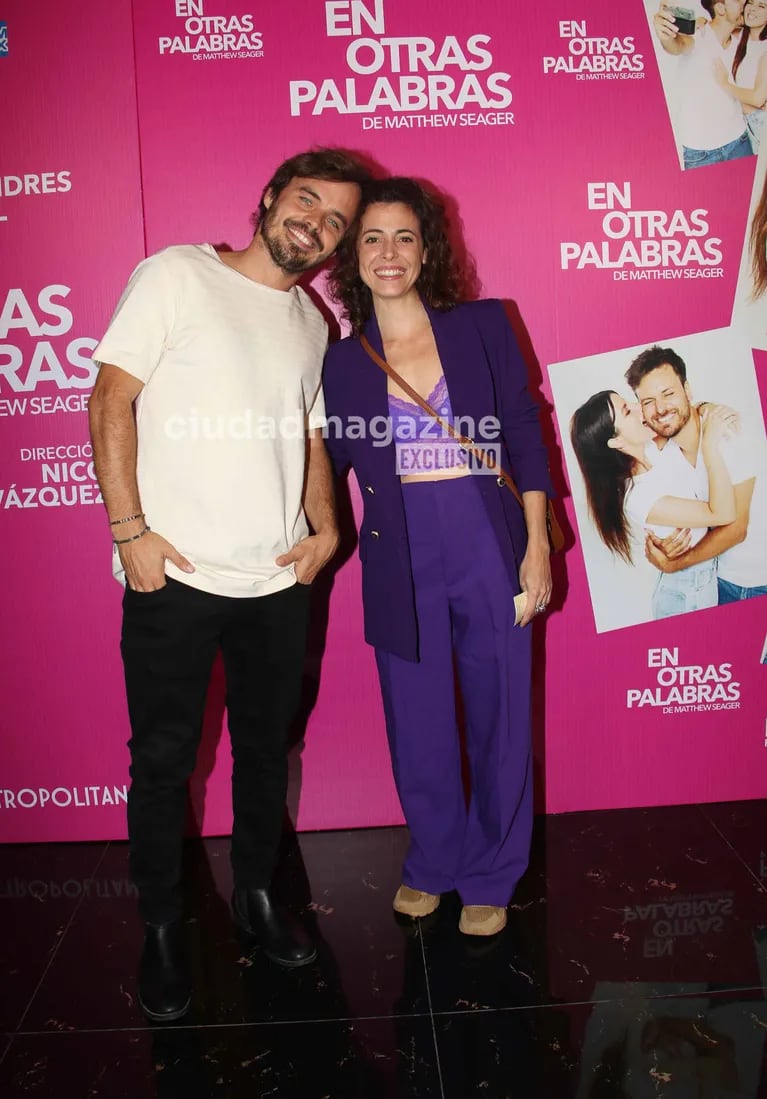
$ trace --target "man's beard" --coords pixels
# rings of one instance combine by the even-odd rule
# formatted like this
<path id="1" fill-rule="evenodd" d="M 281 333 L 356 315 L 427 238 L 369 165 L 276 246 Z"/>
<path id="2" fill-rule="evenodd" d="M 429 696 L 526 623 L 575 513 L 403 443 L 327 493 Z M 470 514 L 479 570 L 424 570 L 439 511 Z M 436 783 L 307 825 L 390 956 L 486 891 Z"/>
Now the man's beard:
<path id="1" fill-rule="evenodd" d="M 316 239 L 315 232 L 299 221 L 290 219 L 283 222 L 283 226 L 293 224 L 312 239 L 317 246 L 317 252 L 305 252 L 288 240 L 271 231 L 276 218 L 268 210 L 261 227 L 261 236 L 272 260 L 282 271 L 289 275 L 300 274 L 314 266 L 319 262 L 320 252 L 320 246 Z"/>
<path id="2" fill-rule="evenodd" d="M 677 410 L 679 416 L 674 418 L 669 422 L 658 424 L 657 422 L 647 421 L 649 427 L 658 435 L 664 438 L 671 438 L 677 435 L 686 425 L 690 421 L 691 411 L 689 403 L 685 410 L 681 409 Z"/>

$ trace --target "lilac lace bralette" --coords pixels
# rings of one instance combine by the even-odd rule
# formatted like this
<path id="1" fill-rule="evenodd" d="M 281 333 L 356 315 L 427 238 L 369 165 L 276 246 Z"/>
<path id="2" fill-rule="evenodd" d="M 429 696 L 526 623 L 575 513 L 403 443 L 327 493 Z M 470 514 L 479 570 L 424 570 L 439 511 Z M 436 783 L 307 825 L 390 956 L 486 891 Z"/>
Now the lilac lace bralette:
<path id="1" fill-rule="evenodd" d="M 445 432 L 439 424 L 416 404 L 388 392 L 389 413 L 392 421 L 393 438 L 398 447 L 398 468 L 401 475 L 408 473 L 430 473 L 453 470 L 466 466 L 466 455 L 457 442 Z M 452 425 L 454 418 L 446 381 L 442 374 L 426 400 L 440 417 Z"/>

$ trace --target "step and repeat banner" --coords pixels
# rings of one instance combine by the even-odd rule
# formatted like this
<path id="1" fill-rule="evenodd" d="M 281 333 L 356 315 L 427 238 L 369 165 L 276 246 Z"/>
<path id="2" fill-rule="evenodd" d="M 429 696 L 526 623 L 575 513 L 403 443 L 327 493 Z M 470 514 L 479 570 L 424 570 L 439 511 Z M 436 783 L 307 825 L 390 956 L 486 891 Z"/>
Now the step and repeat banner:
<path id="1" fill-rule="evenodd" d="M 426 179 L 444 194 L 486 295 L 507 301 L 529 353 L 531 386 L 540 395 L 570 548 L 556 564 L 557 592 L 550 615 L 536 626 L 536 756 L 546 810 L 553 811 L 764 797 L 767 754 L 767 488 L 764 394 L 767 374 L 767 153 L 757 156 L 763 110 L 756 103 L 764 39 L 751 5 L 716 4 L 713 25 L 695 2 L 658 18 L 654 1 L 555 3 L 534 10 L 491 0 L 477 8 L 447 0 L 302 0 L 289 13 L 239 0 L 82 0 L 77 4 L 7 0 L 0 12 L 0 92 L 6 105 L 0 160 L 0 559 L 4 633 L 0 841 L 123 837 L 129 734 L 118 645 L 121 591 L 111 577 L 110 536 L 92 466 L 86 410 L 96 371 L 90 357 L 132 268 L 146 255 L 175 243 L 204 241 L 243 248 L 262 188 L 279 161 L 312 145 L 336 145 L 362 154 L 383 171 Z M 401 820 L 391 778 L 373 657 L 362 638 L 358 562 L 354 554 L 335 576 L 326 617 L 319 592 L 317 634 L 306 670 L 312 713 L 292 758 L 291 809 L 303 829 L 389 824 Z M 230 830 L 229 757 L 216 678 L 196 782 L 196 813 L 206 833 Z"/>

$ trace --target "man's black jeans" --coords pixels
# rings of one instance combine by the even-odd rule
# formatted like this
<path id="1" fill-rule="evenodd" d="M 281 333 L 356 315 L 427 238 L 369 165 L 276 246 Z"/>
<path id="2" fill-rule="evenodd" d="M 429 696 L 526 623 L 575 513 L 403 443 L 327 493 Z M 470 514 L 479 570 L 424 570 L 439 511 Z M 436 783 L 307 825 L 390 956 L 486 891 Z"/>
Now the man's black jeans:
<path id="1" fill-rule="evenodd" d="M 233 759 L 232 794 L 233 801 L 232 864 L 236 888 L 269 887 L 281 834 L 287 783 L 287 735 L 300 701 L 309 605 L 309 587 L 297 584 L 273 594 L 251 598 L 233 598 L 210 594 L 169 579 L 165 587 L 147 594 L 126 589 L 123 601 L 122 651 L 131 728 L 131 784 L 127 801 L 131 873 L 138 890 L 141 914 L 148 923 L 165 923 L 181 917 L 181 866 L 187 783 L 195 765 L 211 671 L 219 647 L 222 652 L 226 678 L 226 700 Z"/>

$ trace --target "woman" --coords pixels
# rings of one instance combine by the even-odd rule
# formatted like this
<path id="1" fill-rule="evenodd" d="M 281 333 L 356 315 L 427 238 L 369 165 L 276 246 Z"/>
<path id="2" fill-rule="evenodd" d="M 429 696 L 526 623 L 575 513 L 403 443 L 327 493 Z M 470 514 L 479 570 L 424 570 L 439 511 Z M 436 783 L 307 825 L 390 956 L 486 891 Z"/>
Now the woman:
<path id="1" fill-rule="evenodd" d="M 571 441 L 585 481 L 589 510 L 603 543 L 617 556 L 632 564 L 632 525 L 641 532 L 648 523 L 661 537 L 672 533 L 675 528 L 690 528 L 690 546 L 697 544 L 710 527 L 728 524 L 736 518 L 733 486 L 721 452 L 721 442 L 731 428 L 733 412 L 724 406 L 705 405 L 699 413 L 701 425 L 701 450 L 709 481 L 709 501 L 693 499 L 694 485 L 688 498 L 671 494 L 669 489 L 684 483 L 687 460 L 674 445 L 669 452 L 657 450 L 654 433 L 643 421 L 641 405 L 625 401 L 614 391 L 600 391 L 576 410 L 571 421 Z M 689 566 L 678 574 L 661 573 L 653 595 L 653 618 L 660 618 L 718 604 L 716 559 Z"/>
<path id="2" fill-rule="evenodd" d="M 767 0 L 747 0 L 743 13 L 745 27 L 740 36 L 733 60 L 731 74 L 727 73 L 721 61 L 716 61 L 715 74 L 721 87 L 730 95 L 740 101 L 753 152 L 758 154 L 765 113 L 765 104 L 767 100 Z"/>
<path id="3" fill-rule="evenodd" d="M 375 648 L 395 779 L 410 833 L 410 845 L 393 908 L 415 918 L 435 911 L 442 893 L 456 889 L 463 900 L 459 929 L 471 935 L 493 935 L 506 924 L 506 905 L 528 862 L 532 815 L 530 732 L 530 630 L 523 628 L 548 605 L 551 595 L 545 503 L 550 484 L 536 406 L 527 392 L 525 367 L 500 301 L 459 302 L 460 277 L 450 249 L 443 205 L 416 182 L 405 178 L 376 181 L 363 189 L 359 233 L 341 253 L 331 283 L 350 321 L 353 335 L 329 348 L 323 385 L 332 430 L 327 442 L 337 468 L 353 466 L 365 505 L 359 540 L 366 638 Z M 433 400 L 446 420 L 473 421 L 476 443 L 499 446 L 503 466 L 509 461 L 524 501 L 524 512 L 500 476 L 470 476 L 468 456 L 438 430 L 366 353 L 359 338 L 363 333 L 376 351 L 423 397 Z M 454 665 L 461 689 L 472 794 L 467 808 L 464 796 L 454 688 Z M 397 437 L 373 438 L 358 427 L 390 415 Z M 528 603 L 519 627 L 515 625 L 514 595 L 525 591 Z"/>

